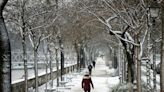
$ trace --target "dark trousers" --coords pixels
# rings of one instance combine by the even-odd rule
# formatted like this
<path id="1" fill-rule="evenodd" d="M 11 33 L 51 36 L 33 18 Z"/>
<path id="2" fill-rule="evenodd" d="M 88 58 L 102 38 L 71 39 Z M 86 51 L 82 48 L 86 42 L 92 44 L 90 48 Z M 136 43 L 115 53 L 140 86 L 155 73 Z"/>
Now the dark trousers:
<path id="1" fill-rule="evenodd" d="M 90 92 L 90 88 L 89 90 L 84 90 L 84 92 Z"/>
<path id="2" fill-rule="evenodd" d="M 94 69 L 95 68 L 95 64 L 93 64 Z"/>
<path id="3" fill-rule="evenodd" d="M 89 69 L 89 73 L 91 76 L 92 72 L 92 69 Z"/>

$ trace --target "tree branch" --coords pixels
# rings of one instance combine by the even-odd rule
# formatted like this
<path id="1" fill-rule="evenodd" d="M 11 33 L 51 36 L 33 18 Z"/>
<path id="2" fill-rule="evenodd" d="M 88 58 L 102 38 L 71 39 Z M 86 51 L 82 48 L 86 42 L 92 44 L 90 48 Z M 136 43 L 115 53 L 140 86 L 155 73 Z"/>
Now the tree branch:
<path id="1" fill-rule="evenodd" d="M 2 18 L 2 12 L 4 8 L 8 1 L 9 0 L 0 0 L 0 11 L 1 15 L 0 15 Z"/>

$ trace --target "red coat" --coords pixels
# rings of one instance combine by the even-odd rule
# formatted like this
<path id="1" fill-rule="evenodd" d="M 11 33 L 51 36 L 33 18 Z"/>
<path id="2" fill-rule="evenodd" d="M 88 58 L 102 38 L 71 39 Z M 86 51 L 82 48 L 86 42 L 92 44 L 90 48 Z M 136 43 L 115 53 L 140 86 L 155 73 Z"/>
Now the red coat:
<path id="1" fill-rule="evenodd" d="M 91 84 L 93 89 L 94 88 L 91 78 L 89 75 L 84 75 L 83 79 L 82 80 L 82 87 L 85 91 L 90 90 L 91 87 L 90 86 Z"/>

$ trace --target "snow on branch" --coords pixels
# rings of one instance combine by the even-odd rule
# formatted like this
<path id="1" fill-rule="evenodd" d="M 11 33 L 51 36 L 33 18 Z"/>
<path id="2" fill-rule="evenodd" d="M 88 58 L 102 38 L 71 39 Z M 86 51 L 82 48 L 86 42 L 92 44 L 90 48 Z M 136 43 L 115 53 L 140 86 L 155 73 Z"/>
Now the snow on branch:
<path id="1" fill-rule="evenodd" d="M 58 17 L 57 15 L 54 20 L 53 18 L 53 21 L 49 24 L 47 24 L 47 23 L 34 28 L 29 29 L 29 31 L 37 29 L 44 27 L 48 27 L 52 25 L 53 25 L 53 24 L 56 20 Z"/>
<path id="2" fill-rule="evenodd" d="M 112 18 L 108 18 L 108 23 L 107 23 L 107 20 L 104 19 L 103 17 L 100 17 L 96 15 L 95 13 L 91 12 L 90 10 L 89 13 L 93 14 L 100 22 L 103 23 L 104 25 L 106 25 L 111 33 L 113 33 L 116 37 L 126 42 L 130 43 L 137 46 L 139 46 L 139 44 L 134 43 L 134 41 L 130 35 L 131 35 L 126 32 L 127 36 L 129 38 L 129 40 L 128 39 L 125 39 L 120 36 L 119 34 L 122 33 L 121 31 L 114 31 L 114 30 L 112 30 L 112 26 L 109 24 L 109 20 L 113 18 L 113 15 Z M 118 33 L 119 33 L 119 34 Z"/>
<path id="3" fill-rule="evenodd" d="M 133 38 L 132 38 L 128 32 L 124 33 L 126 34 L 126 36 L 129 40 L 134 42 Z"/>
<path id="4" fill-rule="evenodd" d="M 143 53 L 143 46 L 146 36 L 148 32 L 148 31 L 147 29 L 144 35 L 143 39 L 140 43 L 140 49 L 139 58 L 141 58 Z"/>
<path id="5" fill-rule="evenodd" d="M 145 0 L 141 0 L 142 5 L 145 7 L 146 7 L 146 5 L 144 1 Z"/>
<path id="6" fill-rule="evenodd" d="M 19 27 L 23 27 L 22 24 L 18 23 L 16 20 L 17 19 L 12 18 L 9 18 L 5 21 L 10 22 L 11 22 L 19 26 Z M 12 19 L 13 19 L 15 20 L 13 21 Z"/>
<path id="7" fill-rule="evenodd" d="M 51 34 L 50 34 L 46 36 L 41 39 L 41 41 L 42 41 L 50 37 L 51 36 L 53 35 Z"/>
<path id="8" fill-rule="evenodd" d="M 108 18 L 106 21 L 108 27 L 112 28 L 110 24 L 109 25 L 109 21 L 110 21 L 116 18 L 118 16 L 115 15 L 113 16 Z"/>
<path id="9" fill-rule="evenodd" d="M 39 46 L 41 42 L 41 37 L 42 39 L 43 33 L 42 32 L 38 32 L 40 33 L 39 36 L 38 43 L 37 43 L 35 48 L 33 49 L 38 50 Z"/>
<path id="10" fill-rule="evenodd" d="M 34 48 L 34 43 L 31 36 L 32 36 L 32 32 L 29 30 L 28 34 L 29 33 L 28 37 L 29 35 L 29 39 L 33 48 Z"/>
<path id="11" fill-rule="evenodd" d="M 25 34 L 21 28 L 20 28 L 19 32 L 20 31 L 21 38 L 23 38 L 23 34 Z"/>
<path id="12" fill-rule="evenodd" d="M 110 23 L 108 22 L 116 18 L 117 16 L 115 13 L 113 16 L 108 18 L 106 21 L 106 23 Z"/>
<path id="13" fill-rule="evenodd" d="M 122 38 L 120 35 L 121 31 L 116 31 L 112 30 L 112 27 L 109 22 L 110 21 L 115 18 L 118 17 L 122 19 L 127 25 L 133 29 L 136 27 L 134 27 L 127 22 L 129 21 L 125 21 L 127 20 L 123 18 L 120 14 L 121 13 L 118 13 L 111 5 L 110 6 L 106 0 L 103 0 L 113 11 L 115 14 L 115 15 L 107 19 L 104 19 L 103 17 L 96 15 L 94 12 L 90 11 L 87 7 L 87 9 L 89 12 L 90 13 L 96 17 L 100 22 L 108 27 L 109 31 L 115 35 L 118 39 L 132 44 L 136 46 L 139 46 L 139 44 L 135 43 L 131 36 L 129 36 L 131 35 L 126 32 L 126 35 L 128 39 Z M 86 6 L 85 3 L 84 5 Z"/>
<path id="14" fill-rule="evenodd" d="M 45 24 L 38 26 L 34 28 L 29 29 L 30 31 L 41 28 L 47 25 L 48 24 Z"/>
<path id="15" fill-rule="evenodd" d="M 35 15 L 29 17 L 26 19 L 24 20 L 26 21 L 32 18 L 43 14 L 52 13 L 54 11 L 45 11 L 37 14 L 33 14 Z"/>
<path id="16" fill-rule="evenodd" d="M 100 22 L 107 26 L 106 21 L 103 17 L 99 16 L 98 16 L 94 13 L 89 10 L 88 9 L 89 13 L 90 13 L 94 15 Z M 111 25 L 110 28 L 112 28 Z"/>
<path id="17" fill-rule="evenodd" d="M 138 46 L 140 45 L 135 43 L 133 40 L 128 40 L 128 39 L 125 39 L 121 37 L 120 35 L 118 35 L 117 33 L 115 33 L 115 31 L 111 31 L 115 36 L 121 40 L 125 41 L 126 42 L 133 44 L 133 45 Z M 130 36 L 130 35 L 129 36 Z M 130 37 L 131 38 L 131 37 Z"/>
<path id="18" fill-rule="evenodd" d="M 133 29 L 135 29 L 135 27 L 128 23 L 128 21 L 122 17 L 120 13 L 113 7 L 105 0 L 103 0 L 110 9 L 121 19 L 129 26 Z"/>

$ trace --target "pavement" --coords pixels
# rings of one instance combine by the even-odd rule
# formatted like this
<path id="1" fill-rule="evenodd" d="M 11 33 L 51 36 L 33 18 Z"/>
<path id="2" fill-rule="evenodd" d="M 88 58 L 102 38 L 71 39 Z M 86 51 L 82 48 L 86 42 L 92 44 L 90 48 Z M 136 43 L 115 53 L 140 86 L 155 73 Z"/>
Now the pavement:
<path id="1" fill-rule="evenodd" d="M 92 69 L 92 73 L 91 77 L 93 82 L 94 88 L 95 89 L 91 89 L 91 92 L 109 92 L 108 81 L 108 76 L 109 76 L 106 71 L 108 68 L 108 67 L 103 64 L 98 64 L 100 65 L 96 65 L 96 67 Z M 72 87 L 70 92 L 84 92 L 82 88 L 81 89 L 81 84 L 82 78 L 84 73 L 82 71 L 81 75 L 78 75 L 76 79 L 72 80 L 77 82 L 73 84 L 76 84 L 74 85 L 76 86 Z"/>
<path id="2" fill-rule="evenodd" d="M 98 63 L 100 64 L 96 64 L 96 67 L 92 69 L 92 73 L 91 77 L 93 82 L 94 88 L 95 89 L 91 89 L 91 92 L 112 92 L 112 90 L 110 89 L 114 88 L 112 87 L 116 85 L 120 82 L 119 81 L 118 77 L 112 77 L 111 75 L 113 71 L 114 70 L 109 69 L 109 67 L 108 67 L 103 63 Z M 81 72 L 77 72 L 71 73 L 64 75 L 64 80 L 63 85 L 59 86 L 61 87 L 56 87 L 56 80 L 53 80 L 54 84 L 54 86 L 53 87 L 49 87 L 49 82 L 48 85 L 48 89 L 50 89 L 50 91 L 47 91 L 47 92 L 80 92 L 84 92 L 82 88 L 81 87 L 81 83 L 83 76 L 85 73 L 87 69 L 86 67 L 86 69 L 82 69 Z M 43 85 L 39 87 L 39 92 L 45 92 L 45 86 L 46 85 Z M 30 91 L 33 92 L 35 91 Z"/>

